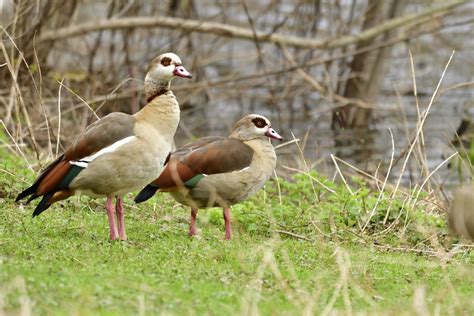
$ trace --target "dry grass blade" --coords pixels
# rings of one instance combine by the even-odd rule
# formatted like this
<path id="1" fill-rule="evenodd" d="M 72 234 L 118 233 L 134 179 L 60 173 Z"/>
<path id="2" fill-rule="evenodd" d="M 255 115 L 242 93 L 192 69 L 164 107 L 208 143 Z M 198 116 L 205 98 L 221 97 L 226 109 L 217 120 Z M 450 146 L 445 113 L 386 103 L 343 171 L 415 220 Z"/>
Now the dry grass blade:
<path id="1" fill-rule="evenodd" d="M 443 80 L 445 76 L 447 70 L 450 64 L 455 53 L 455 51 L 453 51 L 449 58 L 448 62 L 447 62 L 439 80 L 435 90 L 432 95 L 430 99 L 429 103 L 424 115 L 418 125 L 414 140 L 412 142 L 409 148 L 404 161 L 401 169 L 400 174 L 395 185 L 395 188 L 392 193 L 391 197 L 395 196 L 401 183 L 402 178 L 406 168 L 411 155 L 417 143 L 422 131 L 424 124 L 434 102 Z M 389 204 L 386 215 L 384 219 L 384 224 L 386 224 L 391 208 L 391 202 Z"/>
<path id="2" fill-rule="evenodd" d="M 97 114 L 95 110 L 81 97 L 71 89 L 67 86 L 63 84 L 63 81 L 59 82 L 59 85 L 65 88 L 72 94 L 78 98 L 93 114 L 98 121 L 100 118 Z"/>
<path id="3" fill-rule="evenodd" d="M 474 86 L 474 81 L 469 81 L 471 82 L 464 82 L 452 85 L 440 90 L 438 93 L 439 97 L 440 96 L 450 91 L 461 88 L 467 87 Z"/>
<path id="4" fill-rule="evenodd" d="M 458 152 L 452 153 L 449 157 L 444 160 L 432 171 L 431 171 L 425 179 L 420 186 L 414 199 L 414 201 L 412 207 L 414 207 L 417 201 L 426 184 L 430 179 L 440 168 L 446 164 L 454 157 L 458 155 Z"/>
<path id="5" fill-rule="evenodd" d="M 301 161 L 303 162 L 303 165 L 306 173 L 309 174 L 310 169 L 305 158 L 303 149 L 301 147 L 299 142 L 295 140 L 298 140 L 292 132 L 291 134 L 295 144 L 297 146 Z M 316 191 L 314 186 L 313 181 L 310 181 L 312 189 L 313 192 L 315 197 L 317 198 L 317 196 Z"/>
<path id="6" fill-rule="evenodd" d="M 289 145 L 295 143 L 300 142 L 300 139 L 296 138 L 295 139 L 285 142 L 276 146 L 273 147 L 276 149 L 278 149 Z"/>
<path id="7" fill-rule="evenodd" d="M 415 69 L 413 57 L 411 50 L 409 50 L 410 63 L 412 76 L 413 88 L 417 113 L 418 119 L 418 123 L 421 121 L 422 115 L 420 110 L 418 94 L 417 87 L 415 72 Z M 419 151 L 419 155 L 422 159 L 421 163 L 423 174 L 426 176 L 428 173 L 427 164 L 427 160 L 425 148 L 425 142 L 424 137 L 423 130 L 421 130 L 420 135 L 420 142 L 418 143 Z"/>
<path id="8" fill-rule="evenodd" d="M 56 152 L 55 156 L 57 157 L 59 153 L 60 141 L 61 123 L 61 88 L 63 85 L 64 78 L 59 82 L 60 84 L 58 91 L 58 103 L 57 107 L 58 113 L 58 120 L 57 137 L 56 148 Z"/>
<path id="9" fill-rule="evenodd" d="M 9 136 L 11 140 L 22 157 L 26 163 L 29 169 L 32 171 L 34 170 L 23 152 L 20 147 L 17 143 L 14 138 L 9 131 L 5 124 L 3 120 L 0 120 L 1 123 L 8 136 Z"/>
<path id="10" fill-rule="evenodd" d="M 347 189 L 350 193 L 352 195 L 354 195 L 354 193 L 351 189 L 346 180 L 338 165 L 334 155 L 332 154 L 331 153 L 331 158 L 335 166 L 337 172 L 345 185 Z"/>
<path id="11" fill-rule="evenodd" d="M 385 179 L 383 183 L 376 201 L 369 216 L 369 217 L 362 228 L 363 233 L 370 222 L 370 221 L 374 215 L 377 209 L 377 207 L 384 194 L 384 190 L 386 186 L 391 170 L 393 165 L 395 150 L 395 144 L 392 130 L 389 127 L 388 129 L 390 133 L 392 148 L 390 162 Z"/>
<path id="12" fill-rule="evenodd" d="M 281 187 L 278 175 L 277 174 L 276 169 L 275 171 L 274 169 L 273 174 L 275 178 L 275 182 L 277 183 L 277 187 L 279 200 L 279 204 L 282 205 L 282 196 Z"/>
<path id="13" fill-rule="evenodd" d="M 332 193 L 333 193 L 337 192 L 327 186 L 316 178 L 312 176 L 309 172 L 305 172 L 305 171 L 287 166 L 281 166 L 285 169 L 302 174 L 308 177 L 313 181 L 317 183 L 321 186 L 328 191 Z"/>

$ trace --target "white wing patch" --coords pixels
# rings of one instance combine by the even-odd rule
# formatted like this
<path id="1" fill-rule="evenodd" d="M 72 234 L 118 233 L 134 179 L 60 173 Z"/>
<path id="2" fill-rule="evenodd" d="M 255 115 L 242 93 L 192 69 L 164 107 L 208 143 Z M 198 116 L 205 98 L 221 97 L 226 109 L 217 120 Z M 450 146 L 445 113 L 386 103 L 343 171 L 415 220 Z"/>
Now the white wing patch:
<path id="1" fill-rule="evenodd" d="M 249 169 L 249 166 L 246 167 L 242 169 L 238 170 L 234 171 L 236 172 L 242 172 Z"/>
<path id="2" fill-rule="evenodd" d="M 114 152 L 116 150 L 120 147 L 130 142 L 137 137 L 133 136 L 129 136 L 127 137 L 122 139 L 114 143 L 113 144 L 102 149 L 92 155 L 79 159 L 81 160 L 75 161 L 70 161 L 69 163 L 83 168 L 87 168 L 88 164 L 92 161 L 98 157 L 108 153 Z"/>

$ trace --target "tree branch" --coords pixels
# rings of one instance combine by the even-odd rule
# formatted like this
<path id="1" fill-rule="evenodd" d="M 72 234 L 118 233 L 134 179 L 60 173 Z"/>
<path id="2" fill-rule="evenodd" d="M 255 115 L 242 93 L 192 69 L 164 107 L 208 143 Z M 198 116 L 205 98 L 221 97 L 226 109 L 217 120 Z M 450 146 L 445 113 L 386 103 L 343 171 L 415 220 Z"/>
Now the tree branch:
<path id="1" fill-rule="evenodd" d="M 220 23 L 210 22 L 204 22 L 195 20 L 170 17 L 139 17 L 115 18 L 85 23 L 49 31 L 44 31 L 39 38 L 38 43 L 59 40 L 82 35 L 92 32 L 104 30 L 132 28 L 154 28 L 158 27 L 175 29 L 179 29 L 185 31 L 211 34 L 226 37 L 230 37 L 253 41 L 257 41 L 283 45 L 292 47 L 316 49 L 327 48 L 335 48 L 344 46 L 373 38 L 387 31 L 404 26 L 420 24 L 440 14 L 444 14 L 469 1 L 467 0 L 455 0 L 441 6 L 415 14 L 407 15 L 389 20 L 372 28 L 366 30 L 358 34 L 338 37 L 334 39 L 322 40 L 275 33 L 265 33 L 260 31 L 254 32 L 244 28 Z"/>

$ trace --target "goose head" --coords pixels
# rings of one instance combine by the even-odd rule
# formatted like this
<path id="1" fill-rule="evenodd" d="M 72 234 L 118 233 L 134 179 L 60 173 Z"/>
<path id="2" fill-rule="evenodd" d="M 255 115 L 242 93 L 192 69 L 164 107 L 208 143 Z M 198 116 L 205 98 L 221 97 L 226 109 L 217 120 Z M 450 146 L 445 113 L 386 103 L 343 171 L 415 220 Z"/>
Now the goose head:
<path id="1" fill-rule="evenodd" d="M 237 122 L 234 126 L 230 137 L 236 139 L 244 141 L 250 140 L 258 138 L 263 138 L 267 137 L 271 139 L 282 140 L 284 139 L 272 128 L 269 120 L 265 117 L 261 115 L 255 114 L 251 114 L 244 117 Z"/>
<path id="2" fill-rule="evenodd" d="M 170 89 L 170 82 L 174 77 L 192 78 L 192 76 L 182 65 L 181 60 L 175 53 L 165 53 L 154 58 L 149 65 L 145 78 L 144 85 L 145 93 L 147 101 L 149 102 L 158 96 L 168 92 Z"/>
<path id="3" fill-rule="evenodd" d="M 158 85 L 168 84 L 174 77 L 192 78 L 192 76 L 182 65 L 181 59 L 176 54 L 172 53 L 166 53 L 158 56 L 153 59 L 149 65 L 145 79 L 145 83 L 151 84 Z"/>

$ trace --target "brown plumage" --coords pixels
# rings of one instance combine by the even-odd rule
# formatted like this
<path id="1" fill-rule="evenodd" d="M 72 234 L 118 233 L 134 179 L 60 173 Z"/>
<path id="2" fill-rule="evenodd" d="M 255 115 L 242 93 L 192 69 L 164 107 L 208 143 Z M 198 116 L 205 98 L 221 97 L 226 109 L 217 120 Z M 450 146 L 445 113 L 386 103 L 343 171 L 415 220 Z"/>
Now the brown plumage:
<path id="1" fill-rule="evenodd" d="M 39 215 L 55 202 L 80 192 L 93 196 L 105 195 L 107 199 L 106 207 L 109 220 L 110 236 L 112 240 L 119 238 L 126 239 L 122 199 L 124 194 L 140 188 L 154 179 L 161 173 L 167 156 L 171 150 L 173 138 L 179 121 L 179 106 L 170 88 L 170 82 L 174 76 L 191 77 L 181 64 L 180 58 L 171 52 L 156 57 L 151 63 L 145 79 L 145 93 L 149 102 L 146 106 L 134 115 L 122 113 L 112 113 L 88 126 L 67 149 L 64 154 L 51 163 L 39 176 L 33 185 L 18 195 L 17 201 L 29 196 L 27 203 L 36 198 L 43 197 L 33 212 L 33 216 Z M 114 210 L 112 199 L 117 198 L 117 204 Z M 117 214 L 118 227 L 114 221 Z"/>
<path id="2" fill-rule="evenodd" d="M 238 140 L 219 137 L 206 137 L 196 142 L 183 146 L 171 155 L 167 166 L 162 173 L 159 178 L 152 182 L 152 185 L 164 189 L 174 188 L 200 174 L 206 174 L 206 175 L 230 172 L 248 167 L 252 159 L 253 153 L 251 148 Z M 180 177 L 173 176 L 174 174 Z"/>
<path id="3" fill-rule="evenodd" d="M 282 139 L 271 127 L 270 122 L 263 116 L 252 114 L 243 118 L 236 123 L 229 138 L 219 137 L 205 137 L 181 147 L 172 154 L 164 170 L 156 180 L 151 183 L 140 192 L 135 199 L 136 202 L 142 202 L 152 197 L 157 190 L 170 192 L 177 201 L 191 207 L 191 221 L 189 233 L 192 237 L 196 233 L 195 222 L 198 208 L 212 207 L 217 206 L 223 207 L 226 231 L 226 239 L 230 239 L 231 235 L 230 222 L 230 206 L 244 200 L 257 192 L 271 176 L 276 164 L 275 150 L 267 138 Z"/>

